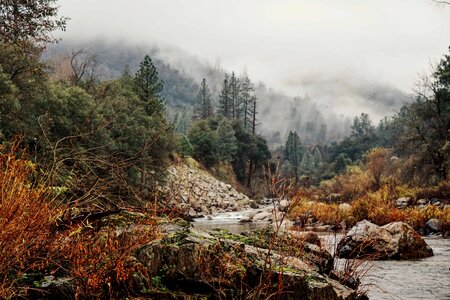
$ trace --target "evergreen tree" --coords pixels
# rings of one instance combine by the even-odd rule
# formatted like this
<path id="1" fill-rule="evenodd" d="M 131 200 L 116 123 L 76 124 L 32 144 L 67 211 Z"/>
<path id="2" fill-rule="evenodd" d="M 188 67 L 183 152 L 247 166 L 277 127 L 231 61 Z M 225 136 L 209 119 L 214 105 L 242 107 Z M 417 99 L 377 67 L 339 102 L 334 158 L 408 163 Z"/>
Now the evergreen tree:
<path id="1" fill-rule="evenodd" d="M 146 110 L 149 115 L 155 114 L 162 114 L 164 110 L 164 106 L 161 94 L 164 85 L 162 81 L 158 78 L 158 73 L 155 66 L 154 66 L 150 57 L 147 54 L 142 62 L 141 61 L 140 67 L 137 72 L 134 79 L 135 85 L 135 89 L 136 93 L 140 98 L 146 105 Z"/>
<path id="2" fill-rule="evenodd" d="M 307 174 L 311 171 L 312 167 L 314 164 L 313 156 L 309 150 L 306 150 L 303 155 L 302 159 L 300 163 L 300 169 L 299 171 L 303 174 Z"/>
<path id="3" fill-rule="evenodd" d="M 202 81 L 197 97 L 197 102 L 196 106 L 194 110 L 194 116 L 193 116 L 195 120 L 206 119 L 213 115 L 213 110 L 211 97 L 211 93 L 206 81 L 205 77 Z"/>
<path id="4" fill-rule="evenodd" d="M 253 118 L 254 120 L 253 112 L 256 112 L 256 109 L 253 109 L 255 105 L 254 100 L 255 102 L 256 98 L 253 94 L 254 93 L 254 89 L 253 85 L 250 80 L 246 75 L 242 82 L 241 89 L 241 97 L 240 101 L 242 105 L 242 111 L 244 127 L 247 128 L 251 128 L 253 134 L 255 134 L 253 127 Z"/>
<path id="5" fill-rule="evenodd" d="M 217 133 L 210 128 L 206 120 L 201 120 L 194 123 L 190 129 L 188 135 L 188 137 L 193 147 L 193 157 L 198 160 L 204 163 L 208 167 L 213 166 L 218 163 L 220 159 L 218 152 L 218 138 Z"/>
<path id="6" fill-rule="evenodd" d="M 303 152 L 301 143 L 298 135 L 297 132 L 294 132 L 290 131 L 285 145 L 285 159 L 290 162 L 294 171 L 296 180 L 298 180 L 298 171 L 299 169 L 302 156 L 302 152 Z"/>
<path id="7" fill-rule="evenodd" d="M 250 108 L 249 110 L 250 116 L 251 118 L 249 119 L 250 123 L 250 128 L 253 135 L 257 134 L 256 133 L 257 119 L 256 117 L 257 113 L 257 97 L 253 95 L 251 98 Z"/>
<path id="8" fill-rule="evenodd" d="M 228 120 L 224 119 L 219 124 L 217 129 L 218 141 L 218 150 L 220 161 L 225 162 L 230 162 L 234 159 L 237 149 L 237 141 L 235 135 L 234 129 L 233 128 Z"/>
<path id="9" fill-rule="evenodd" d="M 188 156 L 192 155 L 193 151 L 193 147 L 186 135 L 182 134 L 179 134 L 177 138 L 177 143 L 176 148 L 177 152 L 183 156 Z"/>
<path id="10" fill-rule="evenodd" d="M 238 78 L 236 77 L 234 72 L 232 72 L 232 73 L 229 84 L 230 97 L 231 115 L 232 119 L 236 119 L 239 120 L 241 115 L 241 101 L 240 97 L 241 89 L 240 83 Z"/>
<path id="11" fill-rule="evenodd" d="M 319 168 L 323 160 L 322 157 L 322 155 L 318 147 L 317 146 L 314 150 L 313 155 L 313 167 L 315 168 Z"/>
<path id="12" fill-rule="evenodd" d="M 229 79 L 229 75 L 225 73 L 224 81 L 223 79 L 222 87 L 219 98 L 219 102 L 218 113 L 224 117 L 229 118 L 232 116 L 231 100 L 230 95 Z"/>

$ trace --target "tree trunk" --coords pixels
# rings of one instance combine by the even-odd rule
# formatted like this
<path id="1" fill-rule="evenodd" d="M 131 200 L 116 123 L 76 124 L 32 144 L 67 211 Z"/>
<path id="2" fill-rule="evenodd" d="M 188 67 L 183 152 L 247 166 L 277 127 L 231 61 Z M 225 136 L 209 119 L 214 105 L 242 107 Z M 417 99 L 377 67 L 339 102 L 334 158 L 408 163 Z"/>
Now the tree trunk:
<path id="1" fill-rule="evenodd" d="M 253 159 L 250 159 L 248 173 L 247 183 L 247 187 L 250 188 L 251 185 L 251 181 L 253 169 Z"/>

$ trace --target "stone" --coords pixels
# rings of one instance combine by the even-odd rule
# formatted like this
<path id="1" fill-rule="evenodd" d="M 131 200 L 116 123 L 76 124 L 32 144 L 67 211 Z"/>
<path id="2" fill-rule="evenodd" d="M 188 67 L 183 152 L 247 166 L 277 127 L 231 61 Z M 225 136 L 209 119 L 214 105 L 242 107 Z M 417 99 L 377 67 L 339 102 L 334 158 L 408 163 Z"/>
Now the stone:
<path id="1" fill-rule="evenodd" d="M 441 202 L 441 200 L 437 198 L 432 198 L 430 201 L 430 203 L 434 205 L 434 204 L 439 202 L 440 204 Z"/>
<path id="2" fill-rule="evenodd" d="M 336 202 L 340 201 L 342 197 L 342 195 L 338 193 L 331 193 L 333 194 L 329 194 L 326 198 L 327 202 L 333 203 Z"/>
<path id="3" fill-rule="evenodd" d="M 290 204 L 288 200 L 284 199 L 283 199 L 279 201 L 279 207 L 280 211 L 281 211 L 285 212 L 289 207 Z"/>
<path id="4" fill-rule="evenodd" d="M 259 207 L 259 206 L 255 201 L 251 201 L 250 200 L 249 205 L 252 209 L 258 209 Z"/>
<path id="5" fill-rule="evenodd" d="M 352 208 L 353 207 L 349 204 L 347 203 L 343 203 L 339 205 L 339 210 L 342 212 L 347 212 L 345 213 L 351 212 Z"/>
<path id="6" fill-rule="evenodd" d="M 302 230 L 309 232 L 332 232 L 332 226 L 328 225 L 324 225 L 318 224 L 320 225 L 314 224 L 316 225 L 311 225 L 304 227 L 304 229 Z"/>
<path id="7" fill-rule="evenodd" d="M 440 220 L 435 218 L 431 218 L 433 219 L 428 220 L 425 226 L 426 226 L 427 231 L 433 233 L 441 232 L 442 227 L 441 226 Z"/>
<path id="8" fill-rule="evenodd" d="M 361 258 L 378 260 L 391 259 L 415 259 L 433 256 L 433 250 L 428 246 L 424 240 L 412 227 L 405 223 L 401 222 L 390 223 L 381 227 L 366 220 L 357 223 L 338 244 L 337 249 L 337 253 L 340 258 Z"/>
<path id="9" fill-rule="evenodd" d="M 262 211 L 258 213 L 257 213 L 253 216 L 253 220 L 256 221 L 271 221 L 272 217 L 272 213 L 267 211 Z"/>
<path id="10" fill-rule="evenodd" d="M 410 197 L 401 197 L 396 200 L 395 205 L 397 208 L 402 209 L 406 208 L 412 205 L 412 198 Z"/>
<path id="11" fill-rule="evenodd" d="M 420 199 L 415 203 L 418 205 L 426 205 L 428 204 L 428 200 L 426 199 Z"/>
<path id="12" fill-rule="evenodd" d="M 190 218 L 196 218 L 197 216 L 197 212 L 191 207 L 189 210 L 188 215 Z"/>
<path id="13" fill-rule="evenodd" d="M 169 191 L 176 188 L 179 193 L 180 197 L 170 200 L 171 207 L 176 207 L 187 212 L 185 217 L 189 217 L 190 208 L 192 208 L 199 214 L 207 214 L 212 213 L 213 208 L 220 209 L 227 209 L 235 211 L 244 205 L 249 204 L 249 198 L 235 189 L 230 185 L 216 179 L 207 172 L 181 164 L 173 165 L 168 168 L 168 176 L 166 185 L 161 187 L 161 191 Z M 233 204 L 239 200 L 239 207 Z M 218 212 L 215 209 L 214 213 Z M 221 202 L 225 200 L 228 202 Z"/>
<path id="14" fill-rule="evenodd" d="M 253 222 L 252 218 L 250 217 L 245 217 L 241 219 L 240 218 L 239 223 L 249 223 Z"/>
<path id="15" fill-rule="evenodd" d="M 299 232 L 298 234 L 300 239 L 307 243 L 319 246 L 320 248 L 321 244 L 321 241 L 317 233 L 311 232 Z"/>
<path id="16" fill-rule="evenodd" d="M 263 299 L 276 295 L 279 280 L 282 280 L 283 294 L 295 295 L 295 299 L 328 300 L 356 300 L 361 299 L 355 290 L 345 286 L 327 275 L 329 270 L 323 270 L 312 261 L 318 252 L 321 259 L 331 259 L 331 254 L 325 255 L 323 250 L 316 245 L 306 244 L 303 252 L 298 255 L 281 254 L 274 250 L 270 251 L 266 248 L 251 245 L 244 242 L 247 238 L 241 235 L 233 235 L 228 233 L 217 237 L 211 234 L 190 228 L 184 228 L 159 240 L 154 241 L 137 249 L 135 256 L 145 270 L 152 276 L 164 272 L 160 282 L 168 288 L 191 295 L 203 295 L 207 298 L 245 299 L 246 292 L 257 289 L 265 269 L 267 257 L 270 257 L 273 289 L 261 289 L 259 297 Z M 218 282 L 220 282 L 220 291 L 212 287 Z"/>

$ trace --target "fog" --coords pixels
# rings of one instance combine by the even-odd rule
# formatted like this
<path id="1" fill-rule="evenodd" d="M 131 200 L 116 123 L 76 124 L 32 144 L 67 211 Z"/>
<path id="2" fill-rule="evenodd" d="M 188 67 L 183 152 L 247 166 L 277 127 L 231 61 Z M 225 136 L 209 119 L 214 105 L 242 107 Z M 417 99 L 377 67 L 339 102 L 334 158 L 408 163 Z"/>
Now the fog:
<path id="1" fill-rule="evenodd" d="M 103 39 L 160 46 L 160 55 L 176 65 L 183 65 L 177 53 L 185 52 L 211 64 L 219 63 L 226 71 L 247 72 L 254 82 L 263 81 L 270 87 L 290 96 L 308 96 L 321 107 L 327 107 L 340 114 L 353 115 L 368 111 L 375 121 L 397 110 L 404 101 L 409 101 L 404 95 L 411 92 L 420 75 L 428 71 L 429 62 L 438 60 L 447 50 L 450 43 L 450 6 L 440 6 L 429 0 L 368 1 L 352 0 L 341 1 L 325 0 L 321 1 L 279 0 L 189 0 L 128 0 L 61 0 L 60 13 L 71 18 L 67 31 L 61 36 L 65 39 Z M 195 66 L 185 65 L 185 69 L 191 73 L 195 72 Z"/>

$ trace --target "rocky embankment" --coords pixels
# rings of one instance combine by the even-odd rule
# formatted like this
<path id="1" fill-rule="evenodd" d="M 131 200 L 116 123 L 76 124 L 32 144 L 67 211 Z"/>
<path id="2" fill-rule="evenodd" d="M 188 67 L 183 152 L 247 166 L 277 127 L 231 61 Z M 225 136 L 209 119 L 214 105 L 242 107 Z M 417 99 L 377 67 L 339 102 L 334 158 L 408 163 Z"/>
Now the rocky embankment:
<path id="1" fill-rule="evenodd" d="M 131 273 L 127 280 L 127 292 L 140 299 L 263 299 L 271 298 L 278 299 L 345 300 L 367 299 L 362 296 L 342 278 L 333 271 L 334 261 L 331 255 L 320 247 L 320 241 L 317 236 L 303 235 L 275 234 L 273 230 L 267 229 L 245 234 L 233 234 L 223 229 L 206 232 L 194 229 L 189 223 L 181 219 L 158 219 L 157 225 L 136 224 L 136 220 L 144 219 L 149 216 L 138 212 L 124 211 L 102 218 L 96 229 L 107 238 L 112 229 L 118 240 L 127 240 L 131 235 L 135 238 L 149 230 L 158 232 L 157 239 L 136 246 L 122 258 L 125 273 Z M 36 299 L 43 296 L 47 299 L 72 299 L 76 289 L 76 279 L 68 277 L 46 276 L 41 279 L 32 281 L 35 289 L 31 290 Z"/>
<path id="2" fill-rule="evenodd" d="M 139 249 L 136 253 L 136 260 L 145 266 L 149 273 L 157 279 L 162 289 L 159 291 L 153 290 L 153 297 L 168 297 L 175 292 L 179 295 L 201 296 L 210 299 L 220 298 L 227 299 L 257 299 L 278 296 L 293 299 L 332 300 L 359 299 L 358 293 L 354 290 L 327 276 L 323 271 L 329 271 L 331 256 L 316 245 L 305 243 L 296 244 L 297 252 L 290 255 L 279 251 L 269 250 L 268 240 L 261 241 L 261 236 L 238 235 L 219 230 L 208 232 L 199 231 L 187 226 L 169 224 L 162 226 L 164 238 L 153 242 Z"/>
<path id="3" fill-rule="evenodd" d="M 207 172 L 196 168 L 192 168 L 184 164 L 171 165 L 168 169 L 168 176 L 166 185 L 163 187 L 163 191 L 170 191 L 171 197 L 169 205 L 182 209 L 192 218 L 198 218 L 207 215 L 213 215 L 225 212 L 237 211 L 248 207 L 253 203 L 247 196 L 239 192 L 229 184 L 223 182 L 215 178 Z"/>

